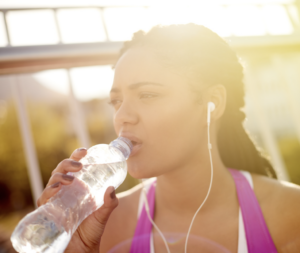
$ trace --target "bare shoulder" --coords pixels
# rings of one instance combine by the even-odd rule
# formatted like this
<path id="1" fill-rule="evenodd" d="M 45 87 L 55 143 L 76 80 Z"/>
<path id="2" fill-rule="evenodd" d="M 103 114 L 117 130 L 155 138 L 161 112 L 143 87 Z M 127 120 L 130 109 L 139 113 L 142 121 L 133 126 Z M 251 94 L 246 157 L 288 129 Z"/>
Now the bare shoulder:
<path id="1" fill-rule="evenodd" d="M 125 248 L 130 247 L 130 239 L 133 237 L 137 221 L 137 217 L 138 207 L 141 189 L 141 183 L 131 189 L 121 193 L 117 194 L 119 200 L 119 204 L 115 209 L 110 216 L 108 221 L 106 225 L 104 233 L 101 239 L 100 248 L 101 253 L 107 252 L 114 247 L 118 247 L 122 248 L 122 252 L 130 252 Z M 114 251 L 119 253 L 119 250 Z"/>
<path id="2" fill-rule="evenodd" d="M 264 176 L 252 175 L 254 186 L 254 190 L 263 213 L 266 222 L 275 244 L 279 252 L 298 252 L 300 245 L 300 186 L 291 183 L 275 180 Z"/>

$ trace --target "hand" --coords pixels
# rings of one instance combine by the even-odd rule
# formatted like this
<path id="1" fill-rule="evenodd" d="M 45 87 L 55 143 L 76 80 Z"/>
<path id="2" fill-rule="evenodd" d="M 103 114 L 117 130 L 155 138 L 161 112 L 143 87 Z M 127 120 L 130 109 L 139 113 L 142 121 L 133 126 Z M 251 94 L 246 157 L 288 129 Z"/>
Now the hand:
<path id="1" fill-rule="evenodd" d="M 69 244 L 65 252 L 70 252 L 74 253 L 78 252 L 82 253 L 87 252 L 99 252 L 99 248 L 101 237 L 108 219 L 111 213 L 118 204 L 118 200 L 116 196 L 114 187 L 111 186 L 107 188 L 104 197 L 104 205 L 90 215 L 82 222 L 73 235 Z M 87 150 L 85 148 L 81 148 L 74 151 L 69 159 L 64 160 L 54 169 L 47 185 L 37 202 L 37 205 L 40 206 L 44 204 L 59 191 L 62 185 L 70 185 L 74 179 L 72 175 L 67 175 L 68 172 L 77 172 L 82 168 L 82 164 L 78 161 L 87 154 Z"/>

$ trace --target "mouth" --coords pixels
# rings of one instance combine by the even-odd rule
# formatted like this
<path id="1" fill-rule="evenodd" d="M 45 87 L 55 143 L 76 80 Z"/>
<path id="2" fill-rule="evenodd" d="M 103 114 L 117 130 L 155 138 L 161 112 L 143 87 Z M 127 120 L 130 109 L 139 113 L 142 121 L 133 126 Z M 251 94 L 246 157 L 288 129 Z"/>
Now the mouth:
<path id="1" fill-rule="evenodd" d="M 136 141 L 131 141 L 132 145 L 134 146 L 138 144 Z"/>

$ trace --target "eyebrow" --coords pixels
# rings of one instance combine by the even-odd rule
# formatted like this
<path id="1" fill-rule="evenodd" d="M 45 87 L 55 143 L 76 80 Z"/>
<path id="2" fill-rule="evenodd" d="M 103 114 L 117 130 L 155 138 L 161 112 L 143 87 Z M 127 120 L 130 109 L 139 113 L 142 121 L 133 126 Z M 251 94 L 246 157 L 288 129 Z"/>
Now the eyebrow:
<path id="1" fill-rule="evenodd" d="M 152 85 L 162 87 L 166 85 L 164 85 L 159 83 L 149 82 L 140 82 L 138 83 L 131 84 L 127 87 L 131 90 L 137 89 L 137 88 L 148 85 Z M 117 93 L 121 91 L 117 88 L 112 88 L 110 92 L 111 93 Z"/>

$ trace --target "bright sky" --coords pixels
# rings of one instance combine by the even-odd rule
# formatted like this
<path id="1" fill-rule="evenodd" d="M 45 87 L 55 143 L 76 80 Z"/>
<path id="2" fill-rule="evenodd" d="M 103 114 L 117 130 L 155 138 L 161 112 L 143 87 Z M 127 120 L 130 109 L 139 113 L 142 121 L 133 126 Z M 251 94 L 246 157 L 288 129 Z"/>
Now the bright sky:
<path id="1" fill-rule="evenodd" d="M 74 68 L 70 70 L 70 74 L 72 82 L 74 93 L 77 98 L 82 101 L 86 101 L 95 98 L 104 98 L 108 96 L 112 85 L 114 72 L 110 66 L 107 65 L 105 66 L 84 67 L 78 68 Z M 69 92 L 69 82 L 67 72 L 67 70 L 61 69 L 56 70 L 50 70 L 39 72 L 32 76 L 43 85 L 57 92 L 67 95 Z"/>
<path id="2" fill-rule="evenodd" d="M 104 6 L 110 4 L 115 7 L 105 7 L 103 13 L 97 8 L 71 9 L 60 9 L 56 14 L 51 10 L 9 11 L 6 17 L 12 46 L 47 44 L 56 44 L 60 41 L 55 20 L 56 15 L 63 43 L 68 43 L 112 41 L 121 41 L 130 39 L 133 32 L 142 29 L 147 31 L 156 24 L 175 24 L 192 22 L 204 25 L 216 32 L 221 36 L 259 36 L 267 34 L 274 35 L 283 34 L 291 34 L 293 30 L 291 19 L 295 24 L 299 24 L 299 16 L 292 0 L 241 0 L 237 1 L 231 0 L 218 0 L 202 1 L 196 0 L 174 1 L 164 0 L 141 1 L 91 0 L 29 0 L 25 1 L 15 0 L 0 0 L 0 7 L 11 8 L 15 7 L 71 6 L 85 5 Z M 0 35 L 4 33 L 3 14 L 0 12 Z M 0 45 L 5 45 L 7 41 L 5 36 L 0 36 Z M 105 33 L 103 19 L 108 32 L 108 39 Z M 126 8 L 116 7 L 116 6 L 122 4 Z M 287 3 L 286 8 L 279 3 Z M 220 3 L 232 3 L 225 6 Z M 149 5 L 146 9 L 141 4 Z"/>
<path id="3" fill-rule="evenodd" d="M 292 0 L 212 0 L 208 1 L 192 0 L 150 0 L 50 0 L 0 0 L 0 8 L 26 7 L 75 6 L 116 6 L 111 8 L 105 8 L 102 17 L 99 9 L 95 8 L 73 9 L 61 9 L 55 14 L 52 10 L 9 11 L 6 16 L 10 38 L 12 46 L 55 44 L 59 42 L 59 34 L 55 21 L 55 15 L 57 15 L 58 24 L 61 36 L 62 43 L 76 43 L 109 41 L 122 41 L 130 39 L 133 32 L 142 29 L 147 31 L 155 24 L 175 24 L 192 22 L 204 25 L 216 32 L 221 36 L 262 36 L 267 34 L 272 35 L 287 35 L 293 33 L 292 19 L 295 24 L 299 24 L 299 16 Z M 113 72 L 109 66 L 72 69 L 71 73 L 76 96 L 81 100 L 85 100 L 97 97 L 105 97 L 112 83 Z M 62 93 L 66 93 L 68 85 L 65 70 L 54 70 L 39 73 L 34 76 L 45 86 Z M 7 41 L 3 19 L 3 15 L 0 11 L 0 46 L 6 46 Z M 103 18 L 108 32 L 108 38 L 104 31 Z M 124 8 L 115 8 L 119 5 L 128 6 Z M 286 9 L 280 3 L 288 4 Z M 230 4 L 225 7 L 220 4 Z M 144 8 L 145 4 L 149 8 Z"/>
<path id="4" fill-rule="evenodd" d="M 199 4 L 209 1 L 205 0 L 196 0 L 198 1 L 192 0 L 0 0 L 0 7 L 26 7 L 45 6 L 49 7 L 50 6 L 87 6 L 91 5 L 106 6 L 118 6 L 123 5 L 121 6 L 129 5 L 133 6 L 140 5 L 159 5 L 163 4 L 170 5 L 170 3 L 175 4 L 195 4 L 196 1 Z M 271 3 L 293 3 L 295 0 L 210 0 L 209 3 L 221 4 L 244 3 L 249 3 L 253 4 L 256 3 L 260 4 Z"/>

